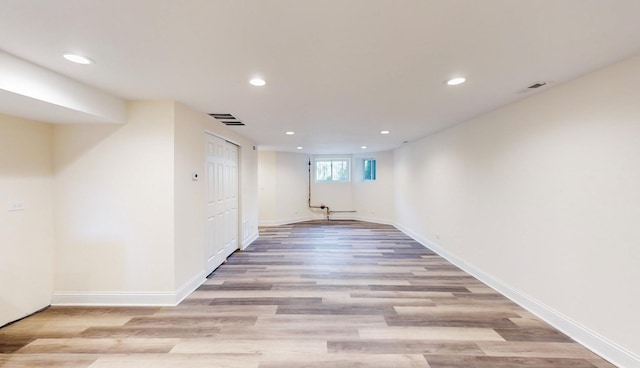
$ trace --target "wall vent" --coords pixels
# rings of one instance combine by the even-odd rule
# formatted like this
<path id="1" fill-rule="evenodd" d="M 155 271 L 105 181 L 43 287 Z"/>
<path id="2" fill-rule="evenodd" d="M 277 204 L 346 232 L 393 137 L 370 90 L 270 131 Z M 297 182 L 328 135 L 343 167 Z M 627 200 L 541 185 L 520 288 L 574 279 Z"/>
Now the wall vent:
<path id="1" fill-rule="evenodd" d="M 530 89 L 536 89 L 546 85 L 548 83 L 544 82 L 537 82 L 527 87 Z"/>
<path id="2" fill-rule="evenodd" d="M 210 113 L 209 115 L 220 121 L 224 124 L 228 126 L 244 126 L 245 124 L 241 121 L 240 121 L 235 117 L 231 114 L 225 113 L 221 114 L 217 113 Z"/>

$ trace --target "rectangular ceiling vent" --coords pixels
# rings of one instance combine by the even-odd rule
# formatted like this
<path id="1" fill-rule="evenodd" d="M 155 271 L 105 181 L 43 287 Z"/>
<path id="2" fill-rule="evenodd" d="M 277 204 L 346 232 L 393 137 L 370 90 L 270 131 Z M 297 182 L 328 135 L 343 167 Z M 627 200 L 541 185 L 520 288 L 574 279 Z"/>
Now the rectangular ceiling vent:
<path id="1" fill-rule="evenodd" d="M 548 83 L 544 82 L 537 82 L 527 87 L 530 89 L 536 89 L 546 85 Z"/>
<path id="2" fill-rule="evenodd" d="M 232 115 L 227 113 L 223 114 L 211 113 L 209 115 L 220 121 L 224 124 L 228 126 L 245 126 L 245 124 Z"/>

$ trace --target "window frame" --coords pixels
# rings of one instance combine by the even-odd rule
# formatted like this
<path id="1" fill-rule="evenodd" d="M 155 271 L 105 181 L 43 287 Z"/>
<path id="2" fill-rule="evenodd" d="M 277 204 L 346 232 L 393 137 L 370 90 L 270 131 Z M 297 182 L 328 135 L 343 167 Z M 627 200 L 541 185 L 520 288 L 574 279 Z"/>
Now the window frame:
<path id="1" fill-rule="evenodd" d="M 347 183 L 351 182 L 351 176 L 352 178 L 351 169 L 351 159 L 344 157 L 315 157 L 314 160 L 314 181 L 318 183 Z M 331 162 L 331 179 L 318 179 L 318 162 Z M 346 169 L 346 179 L 333 179 L 333 163 L 336 162 L 346 163 L 347 168 Z"/>
<path id="2" fill-rule="evenodd" d="M 377 163 L 375 158 L 364 158 L 362 161 L 362 166 L 363 174 L 362 172 L 363 181 L 376 181 L 377 179 Z M 367 162 L 372 163 L 372 170 L 370 170 L 370 173 L 372 177 L 367 178 L 367 172 L 366 165 L 367 167 Z"/>

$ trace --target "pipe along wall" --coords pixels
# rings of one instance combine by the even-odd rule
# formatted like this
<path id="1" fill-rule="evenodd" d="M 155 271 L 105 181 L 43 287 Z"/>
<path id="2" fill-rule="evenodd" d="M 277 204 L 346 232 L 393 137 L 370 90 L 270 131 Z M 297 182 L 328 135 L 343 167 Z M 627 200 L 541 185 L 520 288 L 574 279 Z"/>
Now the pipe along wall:
<path id="1" fill-rule="evenodd" d="M 343 210 L 339 211 L 335 210 L 330 210 L 330 207 L 322 203 L 319 205 L 312 205 L 311 202 L 311 158 L 308 161 L 308 207 L 311 209 L 319 209 L 325 212 L 325 214 L 327 221 L 331 221 L 330 215 L 333 213 L 354 213 L 358 211 L 352 210 Z"/>

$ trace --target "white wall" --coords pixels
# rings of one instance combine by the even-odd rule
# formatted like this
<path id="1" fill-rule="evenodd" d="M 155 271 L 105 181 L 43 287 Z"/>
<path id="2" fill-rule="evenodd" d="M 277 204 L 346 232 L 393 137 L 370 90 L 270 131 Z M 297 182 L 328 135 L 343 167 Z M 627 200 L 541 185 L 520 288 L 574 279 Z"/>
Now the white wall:
<path id="1" fill-rule="evenodd" d="M 56 213 L 56 264 L 54 304 L 171 304 L 183 298 L 204 280 L 205 180 L 192 181 L 192 173 L 205 174 L 205 131 L 209 131 L 240 145 L 241 218 L 247 232 L 241 243 L 244 247 L 257 236 L 257 152 L 252 149 L 252 143 L 228 129 L 214 119 L 172 101 L 128 102 L 127 123 L 123 126 L 101 125 L 65 125 L 55 127 Z"/>
<path id="2" fill-rule="evenodd" d="M 342 155 L 311 155 L 311 191 L 312 205 L 324 205 L 329 206 L 331 211 L 354 211 L 355 207 L 353 195 L 354 167 L 354 161 L 352 155 L 348 154 Z M 315 158 L 336 158 L 341 159 L 346 158 L 350 160 L 351 182 L 315 182 Z M 357 213 L 345 212 L 339 212 L 330 214 L 330 219 L 352 219 Z M 317 218 L 326 218 L 325 213 L 320 210 L 314 210 Z M 308 172 L 305 165 L 305 185 L 308 185 Z"/>
<path id="3" fill-rule="evenodd" d="M 175 223 L 174 253 L 175 257 L 175 287 L 188 289 L 192 282 L 200 281 L 205 278 L 204 271 L 205 197 L 205 172 L 204 168 L 205 156 L 204 129 L 199 118 L 191 118 L 191 111 L 179 104 L 175 106 L 174 169 L 174 211 L 173 215 Z M 197 181 L 192 181 L 192 175 L 196 171 L 201 178 Z"/>
<path id="4" fill-rule="evenodd" d="M 176 286 L 179 290 L 190 291 L 188 286 L 203 277 L 205 258 L 205 204 L 206 200 L 205 161 L 205 130 L 239 145 L 240 159 L 240 180 L 241 206 L 240 211 L 241 223 L 245 224 L 246 234 L 240 235 L 241 247 L 245 247 L 258 236 L 257 195 L 257 151 L 253 150 L 253 143 L 233 132 L 211 117 L 194 111 L 181 104 L 175 103 L 175 207 L 174 211 L 175 221 L 175 248 Z M 192 172 L 201 174 L 201 179 L 197 181 L 192 180 Z"/>
<path id="5" fill-rule="evenodd" d="M 624 366 L 638 366 L 640 360 L 625 360 L 625 350 L 640 355 L 640 314 L 640 294 L 638 288 L 640 273 L 640 109 L 637 87 L 640 83 L 640 56 L 565 84 L 403 147 L 395 152 L 395 192 L 396 222 L 400 227 L 424 242 L 430 243 L 476 273 L 496 282 L 529 302 L 560 322 L 579 339 Z"/>
<path id="6" fill-rule="evenodd" d="M 53 267 L 52 255 L 53 241 L 53 168 L 52 156 L 53 130 L 49 125 L 8 116 L 0 115 L 0 206 L 0 304 L 0 326 L 38 310 L 49 305 L 52 289 Z M 23 201 L 25 209 L 21 211 L 7 212 L 8 201 Z"/>
<path id="7" fill-rule="evenodd" d="M 331 213 L 331 219 L 357 219 L 376 222 L 391 223 L 393 219 L 393 152 L 380 152 L 363 155 L 328 155 L 316 156 L 298 153 L 259 151 L 260 225 L 270 226 L 301 221 L 326 218 L 324 210 L 308 208 L 308 189 L 309 183 L 308 162 L 310 157 L 312 162 L 311 195 L 312 205 L 327 205 L 332 210 L 357 211 L 353 213 Z M 352 181 L 347 183 L 330 183 L 314 182 L 314 157 L 338 157 L 351 159 Z M 376 158 L 379 179 L 373 182 L 362 182 L 362 158 Z"/>
<path id="8" fill-rule="evenodd" d="M 0 115 L 0 204 L 21 199 L 26 205 L 26 210 L 15 212 L 0 211 L 1 248 L 0 271 L 3 280 L 14 280 L 0 284 L 0 325 L 22 317 L 50 304 L 173 304 L 184 297 L 204 280 L 205 180 L 192 181 L 192 172 L 205 173 L 205 130 L 240 145 L 240 220 L 244 226 L 240 244 L 245 247 L 258 237 L 257 153 L 252 143 L 211 118 L 172 101 L 140 101 L 127 104 L 127 121 L 125 125 L 85 124 L 51 125 Z"/>
<path id="9" fill-rule="evenodd" d="M 353 155 L 353 200 L 354 208 L 357 212 L 354 214 L 354 218 L 364 221 L 392 224 L 394 220 L 393 189 L 394 182 L 393 151 L 384 151 L 365 154 Z M 375 159 L 377 175 L 376 180 L 372 181 L 363 181 L 363 159 Z"/>
<path id="10" fill-rule="evenodd" d="M 308 209 L 308 155 L 296 153 L 265 151 L 260 151 L 258 155 L 259 207 L 259 220 L 261 225 L 270 226 L 307 220 L 320 217 L 320 211 L 316 214 Z"/>
<path id="11" fill-rule="evenodd" d="M 258 201 L 259 209 L 258 213 L 260 225 L 277 224 L 276 211 L 276 157 L 278 153 L 274 151 L 258 151 L 258 169 L 259 199 Z"/>
<path id="12" fill-rule="evenodd" d="M 107 302 L 124 303 L 155 303 L 174 293 L 174 103 L 170 101 L 128 103 L 126 125 L 56 125 L 54 134 L 55 180 L 55 222 L 56 230 L 54 302 L 82 303 L 86 298 L 95 303 Z"/>

